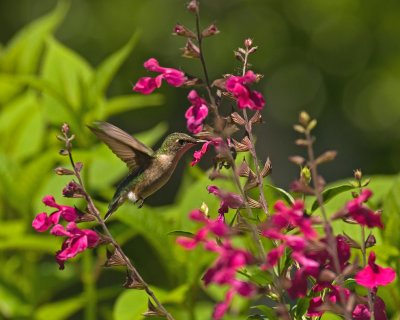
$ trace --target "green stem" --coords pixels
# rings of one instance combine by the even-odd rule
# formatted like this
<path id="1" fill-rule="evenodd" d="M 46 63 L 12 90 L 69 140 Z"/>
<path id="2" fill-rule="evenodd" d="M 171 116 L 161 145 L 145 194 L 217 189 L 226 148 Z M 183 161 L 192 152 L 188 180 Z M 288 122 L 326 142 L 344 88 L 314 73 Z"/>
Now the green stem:
<path id="1" fill-rule="evenodd" d="M 83 256 L 83 266 L 82 279 L 86 301 L 84 313 L 85 313 L 85 320 L 97 320 L 96 314 L 97 306 L 97 296 L 96 287 L 95 274 L 93 271 L 94 266 L 92 252 L 86 251 Z"/>

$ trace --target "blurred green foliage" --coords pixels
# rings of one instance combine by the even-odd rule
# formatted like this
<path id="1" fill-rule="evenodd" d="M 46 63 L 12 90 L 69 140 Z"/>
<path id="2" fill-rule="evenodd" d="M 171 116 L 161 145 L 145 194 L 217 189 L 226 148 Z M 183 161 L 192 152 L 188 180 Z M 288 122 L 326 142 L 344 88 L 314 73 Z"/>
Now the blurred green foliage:
<path id="1" fill-rule="evenodd" d="M 0 34 L 11 39 L 0 50 L 0 319 L 140 319 L 147 306 L 147 298 L 142 292 L 123 289 L 124 270 L 100 268 L 106 258 L 103 248 L 88 252 L 68 264 L 65 271 L 59 271 L 53 257 L 61 242 L 52 236 L 34 233 L 30 225 L 35 214 L 48 210 L 40 202 L 44 195 L 53 194 L 60 203 L 85 207 L 82 202 L 61 198 L 61 190 L 70 179 L 53 174 L 54 167 L 68 164 L 58 153 L 61 145 L 55 138 L 62 123 L 67 121 L 77 136 L 74 146 L 74 160 L 84 162 L 83 174 L 88 189 L 97 199 L 97 205 L 104 211 L 116 184 L 126 172 L 122 163 L 103 145 L 97 142 L 85 126 L 94 120 L 117 119 L 124 127 L 134 126 L 141 141 L 153 146 L 169 130 L 166 121 L 175 128 L 183 128 L 183 96 L 167 96 L 167 101 L 160 95 L 142 96 L 130 93 L 126 79 L 138 78 L 133 73 L 147 57 L 157 55 L 169 65 L 200 72 L 200 68 L 189 61 L 175 60 L 176 48 L 183 45 L 181 39 L 168 37 L 167 32 L 177 20 L 191 25 L 190 16 L 184 14 L 182 1 L 103 1 L 60 2 L 52 11 L 24 26 L 10 10 L 0 10 L 3 21 L 19 32 L 12 36 L 2 29 Z M 290 142 L 289 126 L 303 107 L 321 118 L 320 146 L 346 138 L 342 153 L 348 152 L 331 177 L 343 176 L 357 165 L 383 172 L 396 172 L 400 167 L 400 154 L 398 150 L 400 113 L 398 53 L 398 16 L 393 9 L 399 6 L 398 2 L 324 1 L 309 0 L 273 1 L 204 1 L 205 21 L 217 20 L 223 34 L 210 41 L 207 48 L 213 78 L 234 69 L 235 62 L 226 58 L 244 37 L 253 36 L 261 50 L 254 63 L 257 70 L 265 70 L 267 98 L 270 106 L 265 117 L 272 128 L 257 134 L 271 136 L 267 145 L 259 145 L 261 152 L 271 152 L 279 164 L 289 153 L 288 148 L 281 148 L 283 138 Z M 125 204 L 110 223 L 111 230 L 161 300 L 177 319 L 208 319 L 216 300 L 222 299 L 225 290 L 214 287 L 204 291 L 200 279 L 205 267 L 212 261 L 212 255 L 200 250 L 186 252 L 174 244 L 173 230 L 195 231 L 196 225 L 187 219 L 187 213 L 205 201 L 213 213 L 219 203 L 204 189 L 210 182 L 199 168 L 186 168 L 174 203 L 161 206 L 145 206 L 140 210 Z M 375 194 L 372 205 L 384 209 L 385 228 L 377 237 L 379 241 L 375 250 L 381 261 L 399 270 L 400 178 L 395 176 L 374 176 L 370 186 Z M 400 290 L 396 283 L 378 292 L 386 301 L 391 317 L 399 316 Z M 351 197 L 350 192 L 335 192 L 327 204 L 329 212 L 335 212 Z M 35 17 L 53 7 L 55 1 L 31 2 L 25 0 L 22 5 L 30 5 Z M 272 185 L 265 188 L 270 205 L 279 197 L 289 202 L 291 197 Z M 233 307 L 240 316 L 225 319 L 245 319 L 250 304 L 238 298 Z M 355 235 L 359 232 L 351 225 L 337 223 L 336 231 Z M 168 199 L 173 192 L 170 184 L 160 194 Z M 373 30 L 374 16 L 385 17 Z M 346 191 L 346 180 L 332 185 Z M 278 175 L 289 166 L 273 166 Z M 2 1 L 0 7 L 13 7 L 10 1 Z M 359 148 L 356 155 L 351 152 L 356 140 Z M 380 151 L 365 162 L 365 154 Z M 182 14 L 176 14 L 176 8 L 182 8 Z M 91 58 L 89 62 L 78 51 Z M 134 33 L 139 25 L 142 33 Z"/>

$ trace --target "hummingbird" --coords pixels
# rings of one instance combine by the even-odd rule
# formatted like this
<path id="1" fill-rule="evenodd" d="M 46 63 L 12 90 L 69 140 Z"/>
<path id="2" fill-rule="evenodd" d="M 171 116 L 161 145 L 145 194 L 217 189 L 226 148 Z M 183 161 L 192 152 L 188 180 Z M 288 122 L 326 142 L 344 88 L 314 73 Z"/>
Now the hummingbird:
<path id="1" fill-rule="evenodd" d="M 88 128 L 103 142 L 110 148 L 112 152 L 125 162 L 129 170 L 127 176 L 120 182 L 112 199 L 108 207 L 104 220 L 106 220 L 128 199 L 137 204 L 139 208 L 142 207 L 145 199 L 157 191 L 167 183 L 175 169 L 178 162 L 185 152 L 198 143 L 205 142 L 205 140 L 196 139 L 184 133 L 175 132 L 167 136 L 158 150 L 154 151 L 150 148 L 123 130 L 107 122 L 96 122 Z"/>

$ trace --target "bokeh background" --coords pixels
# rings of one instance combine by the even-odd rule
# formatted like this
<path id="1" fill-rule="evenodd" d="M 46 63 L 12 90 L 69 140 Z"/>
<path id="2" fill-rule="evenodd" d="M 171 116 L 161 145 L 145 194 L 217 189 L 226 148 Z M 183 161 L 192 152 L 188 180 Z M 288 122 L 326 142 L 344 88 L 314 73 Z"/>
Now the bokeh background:
<path id="1" fill-rule="evenodd" d="M 45 210 L 39 199 L 47 193 L 57 193 L 68 180 L 51 175 L 52 168 L 63 162 L 56 153 L 60 146 L 54 137 L 61 123 L 67 121 L 77 136 L 76 157 L 90 167 L 87 174 L 88 184 L 102 207 L 112 194 L 114 186 L 126 171 L 123 165 L 91 136 L 85 125 L 95 120 L 108 120 L 141 138 L 145 142 L 157 146 L 168 132 L 185 130 L 184 112 L 188 106 L 187 90 L 164 86 L 155 94 L 145 98 L 131 92 L 132 83 L 145 74 L 142 63 L 151 56 L 157 58 L 163 66 L 179 68 L 194 76 L 202 76 L 198 61 L 181 58 L 179 48 L 184 47 L 184 38 L 171 36 L 173 26 L 178 22 L 193 28 L 193 17 L 186 12 L 184 0 L 72 0 L 68 2 L 23 0 L 0 0 L 0 142 L 1 150 L 0 177 L 2 238 L 0 255 L 7 267 L 2 275 L 0 294 L 0 316 L 7 318 L 23 318 L 45 303 L 79 291 L 78 286 L 68 286 L 76 269 L 72 267 L 60 276 L 49 255 L 59 245 L 49 238 L 48 248 L 39 254 L 25 252 L 22 260 L 10 257 L 10 250 L 22 250 L 31 244 L 33 253 L 38 251 L 43 240 L 30 234 L 29 223 L 35 213 Z M 354 169 L 360 168 L 367 174 L 397 174 L 400 169 L 400 3 L 396 0 L 339 0 L 331 1 L 309 0 L 201 0 L 202 27 L 215 22 L 222 33 L 205 41 L 205 54 L 211 79 L 219 78 L 222 74 L 239 72 L 239 63 L 234 59 L 233 50 L 242 45 L 243 39 L 252 38 L 259 49 L 252 58 L 253 70 L 265 76 L 257 89 L 263 92 L 267 102 L 263 115 L 265 124 L 256 129 L 258 154 L 263 161 L 269 156 L 273 164 L 272 182 L 285 189 L 298 174 L 298 168 L 288 162 L 287 157 L 302 151 L 292 144 L 297 135 L 292 129 L 300 110 L 305 110 L 318 119 L 316 151 L 333 149 L 339 152 L 335 162 L 322 168 L 321 172 L 328 182 L 350 177 Z M 176 192 L 182 185 L 189 186 L 200 173 L 193 169 L 187 178 L 183 173 L 189 161 L 189 156 L 180 165 L 172 180 L 164 190 L 149 200 L 150 205 L 163 206 L 178 216 L 177 210 L 171 206 L 182 194 Z M 143 252 L 151 252 L 142 265 L 158 259 L 158 252 L 143 235 L 138 236 L 127 231 L 131 220 L 119 234 L 128 245 L 135 237 L 134 255 Z M 63 283 L 57 291 L 54 284 L 34 298 L 38 286 L 29 286 L 27 279 L 36 272 L 42 275 L 42 280 Z M 148 268 L 147 273 L 161 288 L 176 287 L 176 279 L 162 280 L 155 268 Z M 93 308 L 82 309 L 82 301 L 80 307 L 66 317 L 95 319 Z M 88 279 L 82 279 L 90 293 L 90 267 L 98 262 L 85 257 Z M 21 283 L 11 283 L 3 279 L 16 272 L 22 272 Z M 102 293 L 111 304 L 120 291 Z M 51 313 L 51 308 L 34 317 L 40 319 Z M 189 210 L 194 205 L 188 200 L 181 209 Z M 13 235 L 23 240 L 6 240 Z M 138 250 L 138 242 L 142 241 L 143 250 Z M 104 307 L 105 318 L 111 311 Z M 43 16 L 41 24 L 35 21 Z"/>

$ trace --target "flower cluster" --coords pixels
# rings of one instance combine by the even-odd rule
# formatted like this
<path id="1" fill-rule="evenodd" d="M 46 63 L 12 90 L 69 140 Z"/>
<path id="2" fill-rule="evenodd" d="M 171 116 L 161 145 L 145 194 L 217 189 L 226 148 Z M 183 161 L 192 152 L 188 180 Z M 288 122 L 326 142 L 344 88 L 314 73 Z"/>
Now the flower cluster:
<path id="1" fill-rule="evenodd" d="M 225 285 L 229 288 L 226 294 L 224 301 L 216 305 L 213 315 L 213 319 L 217 320 L 222 318 L 228 309 L 231 302 L 236 293 L 244 297 L 248 297 L 253 296 L 256 292 L 256 288 L 252 283 L 237 279 L 237 271 L 244 267 L 254 263 L 254 259 L 250 253 L 242 249 L 235 248 L 230 240 L 231 233 L 228 227 L 222 219 L 213 220 L 208 218 L 199 210 L 195 210 L 190 213 L 190 218 L 195 221 L 202 223 L 203 227 L 199 229 L 193 238 L 178 237 L 176 242 L 186 249 L 190 250 L 202 243 L 205 250 L 217 253 L 217 257 L 212 266 L 208 269 L 203 277 L 205 285 L 213 283 L 219 285 Z M 210 235 L 218 237 L 221 240 L 217 241 L 209 238 Z"/>
<path id="2" fill-rule="evenodd" d="M 87 249 L 96 247 L 100 240 L 99 235 L 94 231 L 87 229 L 79 229 L 76 224 L 76 222 L 79 216 L 75 208 L 57 204 L 53 196 L 48 195 L 43 198 L 43 202 L 45 205 L 58 209 L 49 215 L 43 212 L 38 214 L 32 222 L 32 227 L 39 232 L 43 232 L 51 228 L 50 233 L 53 235 L 66 238 L 63 243 L 61 249 L 56 254 L 56 259 L 61 269 L 64 269 L 64 265 L 65 261 L 76 256 L 79 253 Z M 68 222 L 66 227 L 60 224 L 60 220 L 61 218 Z"/>
<path id="3" fill-rule="evenodd" d="M 139 92 L 143 94 L 149 94 L 153 92 L 157 88 L 161 87 L 162 81 L 163 79 L 170 85 L 175 87 L 179 87 L 183 85 L 186 80 L 184 72 L 171 68 L 161 67 L 156 59 L 151 58 L 144 63 L 144 67 L 148 70 L 154 72 L 161 73 L 154 78 L 150 77 L 146 77 L 140 78 L 133 88 L 133 90 Z"/>
<path id="4" fill-rule="evenodd" d="M 237 100 L 237 104 L 239 109 L 243 109 L 248 108 L 252 110 L 262 110 L 265 104 L 264 98 L 260 92 L 254 90 L 250 90 L 249 85 L 257 81 L 257 78 L 253 71 L 249 70 L 244 76 L 231 76 L 226 80 L 225 87 L 228 92 L 232 94 Z"/>
<path id="5" fill-rule="evenodd" d="M 188 99 L 192 104 L 186 112 L 185 117 L 187 120 L 187 127 L 189 131 L 195 134 L 201 132 L 203 128 L 203 122 L 205 118 L 206 118 L 208 114 L 208 110 L 207 103 L 204 99 L 201 98 L 195 90 L 191 90 L 188 95 Z"/>

